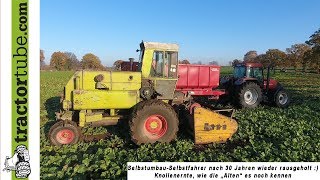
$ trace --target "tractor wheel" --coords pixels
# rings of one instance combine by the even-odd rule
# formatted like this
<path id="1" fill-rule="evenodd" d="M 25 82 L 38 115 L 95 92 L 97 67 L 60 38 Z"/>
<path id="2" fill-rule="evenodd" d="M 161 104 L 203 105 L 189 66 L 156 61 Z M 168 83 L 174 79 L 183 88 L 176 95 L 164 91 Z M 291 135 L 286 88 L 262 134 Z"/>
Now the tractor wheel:
<path id="1" fill-rule="evenodd" d="M 74 144 L 78 142 L 80 140 L 81 136 L 81 132 L 75 122 L 69 121 L 59 121 L 52 126 L 49 131 L 49 138 L 52 145 L 60 146 L 63 145 Z"/>
<path id="2" fill-rule="evenodd" d="M 275 96 L 275 102 L 276 106 L 280 107 L 281 108 L 285 108 L 289 106 L 290 101 L 290 97 L 288 93 L 284 90 L 281 90 L 277 92 Z"/>
<path id="3" fill-rule="evenodd" d="M 15 172 L 16 178 L 27 178 L 31 172 L 30 163 L 28 162 L 18 162 L 16 165 L 16 170 Z"/>
<path id="4" fill-rule="evenodd" d="M 169 142 L 175 139 L 177 134 L 179 121 L 176 113 L 172 107 L 168 104 L 160 100 L 149 100 L 137 104 L 134 110 L 133 109 L 132 117 L 129 123 L 131 133 L 132 141 L 138 145 L 158 142 Z"/>
<path id="5" fill-rule="evenodd" d="M 244 84 L 239 90 L 237 96 L 238 96 L 237 100 L 237 104 L 242 108 L 254 108 L 258 106 L 262 100 L 262 94 L 260 86 L 253 82 L 251 82 Z"/>

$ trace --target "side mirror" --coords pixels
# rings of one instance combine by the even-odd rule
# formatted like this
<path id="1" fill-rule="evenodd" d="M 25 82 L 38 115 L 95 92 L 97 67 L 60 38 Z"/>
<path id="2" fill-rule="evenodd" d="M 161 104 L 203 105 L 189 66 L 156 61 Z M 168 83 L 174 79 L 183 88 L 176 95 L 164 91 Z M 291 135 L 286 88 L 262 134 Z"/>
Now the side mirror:
<path id="1" fill-rule="evenodd" d="M 137 49 L 136 52 L 139 52 L 141 50 Z"/>

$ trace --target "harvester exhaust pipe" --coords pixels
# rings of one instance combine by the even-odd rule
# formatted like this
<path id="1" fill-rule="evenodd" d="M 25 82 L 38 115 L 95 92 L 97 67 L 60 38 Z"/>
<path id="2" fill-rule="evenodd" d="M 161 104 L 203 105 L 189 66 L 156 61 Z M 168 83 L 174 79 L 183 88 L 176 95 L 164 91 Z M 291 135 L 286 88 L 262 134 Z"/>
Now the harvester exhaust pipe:
<path id="1" fill-rule="evenodd" d="M 129 58 L 130 66 L 130 71 L 133 71 L 133 66 L 134 58 Z"/>

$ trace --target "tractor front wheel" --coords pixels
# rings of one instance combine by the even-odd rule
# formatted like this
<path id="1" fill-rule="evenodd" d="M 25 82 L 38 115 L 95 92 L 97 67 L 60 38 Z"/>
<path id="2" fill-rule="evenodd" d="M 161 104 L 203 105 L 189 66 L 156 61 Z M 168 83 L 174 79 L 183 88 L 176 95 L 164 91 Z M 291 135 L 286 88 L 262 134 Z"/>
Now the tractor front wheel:
<path id="1" fill-rule="evenodd" d="M 245 108 L 254 108 L 258 106 L 262 100 L 262 92 L 260 86 L 253 82 L 251 82 L 244 84 L 239 90 L 237 96 L 237 103 L 240 107 Z"/>
<path id="2" fill-rule="evenodd" d="M 169 142 L 175 139 L 177 134 L 179 121 L 176 113 L 172 107 L 166 103 L 160 100 L 149 100 L 142 102 L 138 103 L 133 111 L 132 117 L 130 121 L 130 126 L 132 141 L 138 145 L 158 142 Z"/>
<path id="3" fill-rule="evenodd" d="M 75 144 L 76 143 L 80 140 L 81 136 L 81 132 L 76 123 L 75 122 L 67 121 L 59 121 L 52 126 L 49 131 L 49 138 L 52 145 L 60 146 L 63 145 Z"/>
<path id="4" fill-rule="evenodd" d="M 276 106 L 280 107 L 281 108 L 285 108 L 289 106 L 290 101 L 290 97 L 288 93 L 284 90 L 281 90 L 277 92 L 275 96 L 275 102 Z"/>

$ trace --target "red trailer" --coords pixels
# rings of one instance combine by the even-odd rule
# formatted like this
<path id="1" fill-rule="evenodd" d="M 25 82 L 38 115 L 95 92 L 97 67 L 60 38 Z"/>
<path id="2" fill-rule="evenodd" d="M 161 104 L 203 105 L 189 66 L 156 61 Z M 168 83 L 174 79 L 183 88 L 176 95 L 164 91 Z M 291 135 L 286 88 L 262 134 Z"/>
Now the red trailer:
<path id="1" fill-rule="evenodd" d="M 188 64 L 179 64 L 178 71 L 178 76 L 179 78 L 176 85 L 176 90 L 184 93 L 185 94 L 189 94 L 193 96 L 213 96 L 211 97 L 218 100 L 219 96 L 225 94 L 225 92 L 226 91 L 217 89 L 219 85 L 220 77 L 220 66 L 214 65 L 208 65 Z"/>

